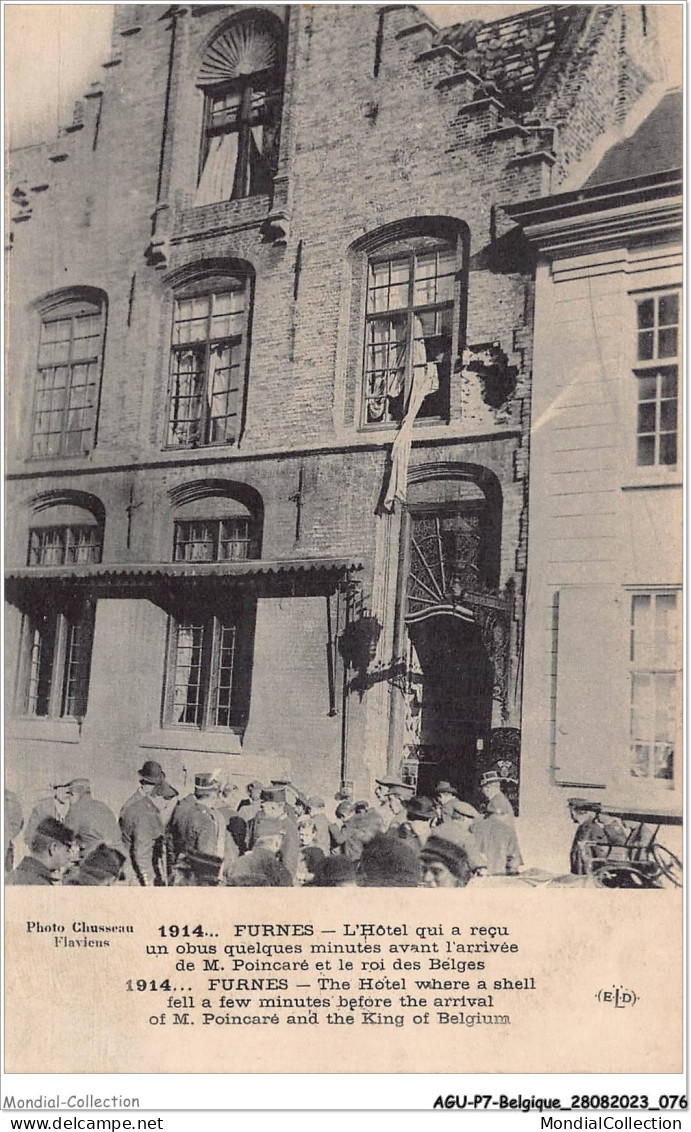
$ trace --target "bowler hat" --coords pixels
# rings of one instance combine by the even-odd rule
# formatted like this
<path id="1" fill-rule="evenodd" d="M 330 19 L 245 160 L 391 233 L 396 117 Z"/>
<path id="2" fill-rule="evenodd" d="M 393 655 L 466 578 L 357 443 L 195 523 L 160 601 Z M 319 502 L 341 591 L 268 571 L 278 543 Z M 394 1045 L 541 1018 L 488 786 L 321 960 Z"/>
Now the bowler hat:
<path id="1" fill-rule="evenodd" d="M 144 763 L 142 767 L 138 772 L 141 783 L 154 785 L 160 783 L 165 777 L 164 771 L 158 762 L 149 760 Z"/>
<path id="2" fill-rule="evenodd" d="M 41 820 L 36 828 L 35 836 L 39 835 L 47 840 L 59 843 L 69 847 L 74 843 L 75 836 L 72 830 L 62 822 L 52 817 L 46 817 Z"/>
<path id="3" fill-rule="evenodd" d="M 317 796 L 313 796 L 308 798 L 308 807 L 310 810 L 321 809 L 325 807 L 325 802 L 321 797 Z"/>
<path id="4" fill-rule="evenodd" d="M 415 796 L 406 803 L 406 812 L 409 820 L 418 820 L 427 821 L 432 819 L 436 814 L 436 809 L 431 799 L 424 796 Z"/>

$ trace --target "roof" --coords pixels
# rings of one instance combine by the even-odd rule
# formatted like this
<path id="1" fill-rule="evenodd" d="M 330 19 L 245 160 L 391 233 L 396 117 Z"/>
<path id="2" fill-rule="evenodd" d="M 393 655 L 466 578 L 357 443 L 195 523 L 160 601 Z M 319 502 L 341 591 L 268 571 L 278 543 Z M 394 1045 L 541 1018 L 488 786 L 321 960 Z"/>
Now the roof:
<path id="1" fill-rule="evenodd" d="M 528 108 L 531 104 L 533 93 L 541 77 L 568 30 L 583 14 L 583 5 L 552 5 L 534 9 L 486 23 L 474 19 L 446 28 L 440 36 L 440 41 L 452 45 L 463 58 L 466 68 L 497 87 L 504 97 L 518 109 Z"/>
<path id="2" fill-rule="evenodd" d="M 125 564 L 93 563 L 70 566 L 55 566 L 10 568 L 5 575 L 8 582 L 44 582 L 81 583 L 93 581 L 117 583 L 139 582 L 154 583 L 158 580 L 201 580 L 210 578 L 239 581 L 261 577 L 294 576 L 343 575 L 350 571 L 362 569 L 363 561 L 353 558 L 305 558 L 290 560 L 249 560 L 226 562 L 129 563 Z"/>
<path id="3" fill-rule="evenodd" d="M 683 159 L 683 103 L 681 90 L 668 91 L 631 136 L 613 145 L 585 183 L 585 188 L 648 176 L 652 174 L 681 168 Z"/>

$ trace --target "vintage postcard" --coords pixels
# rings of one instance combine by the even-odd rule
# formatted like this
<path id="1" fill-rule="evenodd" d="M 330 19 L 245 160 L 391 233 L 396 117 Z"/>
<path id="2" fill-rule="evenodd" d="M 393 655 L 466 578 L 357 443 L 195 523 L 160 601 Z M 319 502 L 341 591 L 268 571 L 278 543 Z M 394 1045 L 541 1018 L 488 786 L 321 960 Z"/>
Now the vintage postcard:
<path id="1" fill-rule="evenodd" d="M 27 1075 L 100 1074 L 651 1074 L 682 1075 L 682 4 L 6 4 L 5 416 L 5 1094 L 20 1109 Z M 621 1107 L 650 1108 L 671 1120 L 684 1091 L 640 1088 Z M 60 1077 L 41 1076 L 42 1108 L 60 1108 Z"/>

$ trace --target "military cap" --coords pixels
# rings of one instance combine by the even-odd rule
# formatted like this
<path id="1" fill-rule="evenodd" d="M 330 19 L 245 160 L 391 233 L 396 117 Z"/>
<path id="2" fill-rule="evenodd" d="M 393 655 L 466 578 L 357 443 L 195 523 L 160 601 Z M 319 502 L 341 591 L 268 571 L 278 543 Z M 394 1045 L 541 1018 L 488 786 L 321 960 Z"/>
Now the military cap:
<path id="1" fill-rule="evenodd" d="M 212 773 L 200 773 L 195 775 L 194 784 L 195 794 L 203 794 L 215 792 L 219 786 L 219 779 Z"/>
<path id="2" fill-rule="evenodd" d="M 262 789 L 260 798 L 262 802 L 278 802 L 285 803 L 286 799 L 285 789 L 282 787 L 274 786 L 273 786 Z"/>
<path id="3" fill-rule="evenodd" d="M 390 793 L 395 793 L 399 796 L 405 796 L 406 792 L 412 796 L 415 792 L 415 786 L 409 783 L 403 782 L 400 778 L 391 777 L 393 778 L 379 779 L 375 780 L 377 784 L 388 788 Z"/>
<path id="4" fill-rule="evenodd" d="M 482 775 L 480 783 L 481 787 L 484 787 L 489 785 L 498 784 L 501 782 L 501 778 L 496 770 L 491 770 L 486 772 Z"/>

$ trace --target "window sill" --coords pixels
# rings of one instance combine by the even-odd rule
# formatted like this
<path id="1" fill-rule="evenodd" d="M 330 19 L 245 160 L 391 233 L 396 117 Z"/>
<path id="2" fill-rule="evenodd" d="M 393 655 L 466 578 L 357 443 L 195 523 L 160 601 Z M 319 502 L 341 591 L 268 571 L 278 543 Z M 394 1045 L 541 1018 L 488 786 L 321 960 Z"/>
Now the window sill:
<path id="1" fill-rule="evenodd" d="M 8 740 L 41 741 L 56 743 L 78 744 L 80 740 L 80 727 L 76 719 L 67 718 L 37 717 L 21 716 L 8 720 L 6 736 Z"/>
<path id="2" fill-rule="evenodd" d="M 181 213 L 179 226 L 176 235 L 184 235 L 212 229 L 241 226 L 251 226 L 262 223 L 266 220 L 270 207 L 270 197 L 266 194 L 230 200 L 195 206 L 191 200 Z"/>
<path id="3" fill-rule="evenodd" d="M 236 438 L 235 440 L 224 442 L 214 442 L 185 445 L 164 445 L 163 451 L 167 453 L 178 453 L 176 452 L 192 453 L 197 452 L 204 453 L 210 450 L 216 451 L 224 449 L 237 449 L 238 442 Z"/>
<path id="4" fill-rule="evenodd" d="M 639 490 L 675 487 L 681 488 L 683 484 L 683 479 L 680 467 L 676 465 L 669 468 L 649 467 L 633 470 L 626 482 L 620 485 L 622 491 Z"/>
<path id="5" fill-rule="evenodd" d="M 186 730 L 171 727 L 165 728 L 140 736 L 139 747 L 144 748 L 187 751 L 192 752 L 207 752 L 217 754 L 242 754 L 243 733 L 238 731 L 217 731 L 196 729 Z"/>
<path id="6" fill-rule="evenodd" d="M 374 433 L 396 433 L 401 428 L 402 420 L 397 422 L 375 423 L 373 422 L 359 425 L 357 431 L 362 434 L 368 435 Z M 449 420 L 444 417 L 427 417 L 423 418 L 416 418 L 413 424 L 414 429 L 424 428 L 425 426 L 438 428 L 450 424 Z"/>

